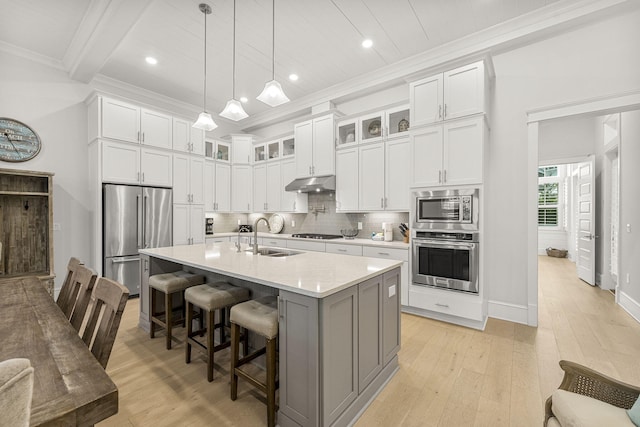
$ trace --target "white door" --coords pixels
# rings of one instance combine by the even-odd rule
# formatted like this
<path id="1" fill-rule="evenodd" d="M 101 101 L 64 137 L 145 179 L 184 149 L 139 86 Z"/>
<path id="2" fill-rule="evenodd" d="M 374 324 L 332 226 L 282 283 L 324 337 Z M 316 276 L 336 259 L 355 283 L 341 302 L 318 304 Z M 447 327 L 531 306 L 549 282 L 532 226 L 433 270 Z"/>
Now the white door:
<path id="1" fill-rule="evenodd" d="M 410 102 L 411 106 L 410 115 L 410 123 L 411 127 L 434 123 L 443 120 L 443 74 L 442 73 L 410 84 Z"/>
<path id="2" fill-rule="evenodd" d="M 265 212 L 267 209 L 266 183 L 267 175 L 267 169 L 265 163 L 258 166 L 254 166 L 253 175 L 253 186 L 254 194 L 253 203 L 254 209 L 258 212 Z"/>
<path id="3" fill-rule="evenodd" d="M 385 192 L 386 202 L 385 206 L 386 210 L 403 211 L 409 211 L 410 207 L 410 199 L 409 184 L 410 176 L 409 172 L 410 158 L 410 145 L 408 139 L 400 139 L 386 142 L 385 169 Z"/>
<path id="4" fill-rule="evenodd" d="M 211 212 L 215 210 L 215 204 L 214 206 L 215 198 L 214 196 L 215 192 L 215 162 L 206 160 L 204 167 L 204 181 L 203 185 L 205 210 L 208 212 Z"/>
<path id="5" fill-rule="evenodd" d="M 205 153 L 204 135 L 204 131 L 200 129 L 193 128 L 189 121 L 190 140 L 191 148 L 190 146 L 192 154 L 204 155 Z"/>
<path id="6" fill-rule="evenodd" d="M 358 193 L 359 189 L 358 184 L 358 147 L 346 149 L 337 151 L 336 156 L 336 211 L 347 212 L 354 212 L 358 210 Z"/>
<path id="7" fill-rule="evenodd" d="M 333 115 L 313 119 L 313 138 L 312 151 L 313 169 L 312 171 L 314 176 L 333 175 L 335 174 L 334 122 Z"/>
<path id="8" fill-rule="evenodd" d="M 189 163 L 189 185 L 191 197 L 191 203 L 196 204 L 204 204 L 204 159 L 200 157 L 191 157 Z"/>
<path id="9" fill-rule="evenodd" d="M 190 130 L 191 126 L 190 122 L 182 119 L 173 118 L 173 131 L 172 146 L 174 150 L 185 152 L 189 152 L 190 146 Z"/>
<path id="10" fill-rule="evenodd" d="M 480 61 L 444 73 L 444 119 L 451 119 L 466 116 L 484 111 L 484 63 Z"/>
<path id="11" fill-rule="evenodd" d="M 312 145 L 313 143 L 313 125 L 311 120 L 303 122 L 294 125 L 295 140 L 296 146 L 295 145 L 296 152 L 295 156 L 296 164 L 296 178 L 302 178 L 311 176 L 311 170 L 313 151 Z"/>
<path id="12" fill-rule="evenodd" d="M 410 161 L 411 186 L 415 187 L 430 186 L 436 186 L 441 184 L 442 180 L 443 142 L 443 126 L 439 124 L 418 130 L 410 135 L 411 151 Z"/>
<path id="13" fill-rule="evenodd" d="M 185 245 L 189 243 L 190 233 L 189 225 L 190 215 L 189 205 L 179 204 L 173 204 L 173 245 Z"/>
<path id="14" fill-rule="evenodd" d="M 253 185 L 252 178 L 252 167 L 249 165 L 234 165 L 232 168 L 231 190 L 232 198 L 232 211 L 245 213 L 252 211 L 252 189 Z"/>
<path id="15" fill-rule="evenodd" d="M 164 148 L 171 149 L 172 145 L 172 117 L 167 115 L 152 111 L 143 109 L 141 112 L 141 129 L 142 135 L 141 142 L 144 144 Z"/>
<path id="16" fill-rule="evenodd" d="M 484 121 L 484 117 L 476 117 L 457 121 L 448 122 L 444 124 L 443 162 L 442 183 L 446 185 L 454 185 L 479 184 L 483 183 L 483 149 Z"/>
<path id="17" fill-rule="evenodd" d="M 281 166 L 280 162 L 274 162 L 267 165 L 266 182 L 266 207 L 268 212 L 276 212 L 281 210 L 281 196 L 283 189 L 281 185 Z"/>
<path id="18" fill-rule="evenodd" d="M 358 208 L 362 211 L 379 211 L 384 210 L 385 205 L 384 200 L 384 189 L 385 185 L 384 176 L 384 143 L 379 143 L 359 147 L 359 199 Z"/>
<path id="19" fill-rule="evenodd" d="M 595 285 L 595 208 L 594 204 L 595 198 L 595 183 L 594 156 L 590 156 L 589 161 L 578 164 L 578 213 L 577 236 L 578 241 L 577 268 L 578 277 L 582 280 L 593 286 Z"/>
<path id="20" fill-rule="evenodd" d="M 140 148 L 129 144 L 124 144 L 108 141 L 102 142 L 102 181 L 105 182 L 129 184 L 135 184 L 139 183 L 140 177 Z"/>
<path id="21" fill-rule="evenodd" d="M 140 117 L 140 109 L 133 105 L 105 98 L 102 98 L 102 137 L 109 138 L 135 143 L 139 143 Z"/>
<path id="22" fill-rule="evenodd" d="M 215 172 L 215 210 L 219 212 L 229 212 L 231 209 L 230 195 L 231 189 L 231 179 L 230 164 L 216 163 Z"/>
<path id="23" fill-rule="evenodd" d="M 191 244 L 199 244 L 204 243 L 205 236 L 204 233 L 205 226 L 204 219 L 204 205 L 191 205 L 189 210 L 190 218 L 189 217 Z"/>
<path id="24" fill-rule="evenodd" d="M 190 199 L 189 194 L 189 159 L 187 155 L 175 154 L 173 156 L 173 201 L 177 204 L 188 204 Z"/>

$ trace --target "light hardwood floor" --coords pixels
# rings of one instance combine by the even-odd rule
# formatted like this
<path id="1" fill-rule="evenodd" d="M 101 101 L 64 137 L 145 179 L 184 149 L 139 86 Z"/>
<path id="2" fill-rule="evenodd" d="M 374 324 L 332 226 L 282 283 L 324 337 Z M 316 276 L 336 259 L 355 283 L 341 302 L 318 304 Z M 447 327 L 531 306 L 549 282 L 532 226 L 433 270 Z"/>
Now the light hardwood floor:
<path id="1" fill-rule="evenodd" d="M 562 376 L 558 361 L 562 359 L 572 360 L 633 384 L 640 384 L 640 325 L 615 303 L 612 293 L 585 284 L 576 278 L 575 265 L 567 260 L 541 256 L 539 260 L 539 327 L 535 328 L 490 318 L 483 332 L 410 315 L 402 314 L 402 348 L 399 355 L 400 369 L 359 420 L 355 426 L 542 426 L 544 401 L 560 383 Z M 171 351 L 164 350 L 164 338 L 149 339 L 147 334 L 137 328 L 138 299 L 128 303 L 107 370 L 119 389 L 120 412 L 98 426 L 184 426 L 188 425 L 257 426 L 266 424 L 266 407 L 246 383 L 240 382 L 238 401 L 230 402 L 228 387 L 228 350 L 215 354 L 218 363 L 213 384 L 206 381 L 206 361 L 195 357 L 190 365 L 184 364 L 184 344 L 175 345 Z"/>

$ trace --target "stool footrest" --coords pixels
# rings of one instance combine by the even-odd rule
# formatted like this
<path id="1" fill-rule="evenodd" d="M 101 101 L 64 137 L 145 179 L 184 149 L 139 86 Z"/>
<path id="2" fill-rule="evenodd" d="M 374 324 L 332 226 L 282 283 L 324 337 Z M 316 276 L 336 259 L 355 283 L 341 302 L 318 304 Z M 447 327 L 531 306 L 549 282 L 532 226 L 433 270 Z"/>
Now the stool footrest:
<path id="1" fill-rule="evenodd" d="M 260 349 L 239 359 L 236 366 L 238 367 L 250 362 L 260 356 L 266 353 L 266 348 L 264 347 Z"/>

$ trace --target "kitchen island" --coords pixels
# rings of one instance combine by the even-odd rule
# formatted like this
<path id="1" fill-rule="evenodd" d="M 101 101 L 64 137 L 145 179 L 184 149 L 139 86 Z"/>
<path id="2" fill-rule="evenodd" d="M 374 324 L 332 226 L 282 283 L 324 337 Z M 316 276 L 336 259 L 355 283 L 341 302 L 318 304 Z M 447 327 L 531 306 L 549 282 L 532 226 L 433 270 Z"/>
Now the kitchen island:
<path id="1" fill-rule="evenodd" d="M 277 421 L 280 426 L 317 426 L 348 425 L 358 417 L 399 368 L 397 354 L 400 347 L 400 261 L 334 254 L 297 251 L 287 256 L 253 255 L 248 245 L 242 245 L 240 253 L 233 243 L 180 246 L 141 250 L 140 328 L 149 330 L 148 279 L 150 275 L 182 269 L 205 274 L 207 281 L 225 280 L 235 285 L 249 287 L 254 297 L 266 294 L 277 295 L 279 304 L 279 408 Z"/>

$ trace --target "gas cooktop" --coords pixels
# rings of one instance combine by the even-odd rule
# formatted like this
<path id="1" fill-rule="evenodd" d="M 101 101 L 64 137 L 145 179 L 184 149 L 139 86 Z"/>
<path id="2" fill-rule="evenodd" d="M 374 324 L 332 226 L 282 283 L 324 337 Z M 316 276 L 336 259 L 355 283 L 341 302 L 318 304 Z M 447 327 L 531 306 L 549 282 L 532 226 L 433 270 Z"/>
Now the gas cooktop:
<path id="1" fill-rule="evenodd" d="M 321 240 L 330 239 L 335 239 L 342 238 L 342 236 L 340 235 L 323 234 L 313 233 L 302 233 L 298 234 L 292 234 L 292 237 L 296 238 L 317 239 L 323 239 Z"/>

